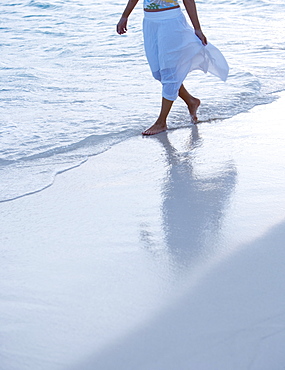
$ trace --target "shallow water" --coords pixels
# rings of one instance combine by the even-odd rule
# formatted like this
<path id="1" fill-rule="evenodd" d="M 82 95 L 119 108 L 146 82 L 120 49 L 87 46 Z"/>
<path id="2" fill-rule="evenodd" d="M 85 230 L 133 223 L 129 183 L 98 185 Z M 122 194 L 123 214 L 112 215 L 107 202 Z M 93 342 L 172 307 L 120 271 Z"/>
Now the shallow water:
<path id="1" fill-rule="evenodd" d="M 128 35 L 118 36 L 114 29 L 125 4 L 124 0 L 107 2 L 90 0 L 6 1 L 0 8 L 2 16 L 1 29 L 1 56 L 0 73 L 2 82 L 0 92 L 0 201 L 6 201 L 44 188 L 52 183 L 56 174 L 78 165 L 87 160 L 89 156 L 98 154 L 118 142 L 140 133 L 142 129 L 152 124 L 159 110 L 161 87 L 151 76 L 144 54 L 141 27 L 143 13 L 141 1 L 130 18 Z M 209 40 L 223 52 L 230 66 L 230 74 L 227 82 L 223 83 L 216 78 L 199 72 L 190 74 L 185 83 L 191 92 L 202 99 L 199 120 L 213 122 L 230 117 L 259 104 L 267 104 L 275 99 L 274 93 L 285 89 L 284 75 L 285 43 L 282 37 L 285 30 L 284 21 L 285 3 L 277 0 L 225 1 L 196 1 L 203 29 Z M 177 100 L 169 118 L 169 127 L 183 127 L 189 125 L 187 109 Z"/>

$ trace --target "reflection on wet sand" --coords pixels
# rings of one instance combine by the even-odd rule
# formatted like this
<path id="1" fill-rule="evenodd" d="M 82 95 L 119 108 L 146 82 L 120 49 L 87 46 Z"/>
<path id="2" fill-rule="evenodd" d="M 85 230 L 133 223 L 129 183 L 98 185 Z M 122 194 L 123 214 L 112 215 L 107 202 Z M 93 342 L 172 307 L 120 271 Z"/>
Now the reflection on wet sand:
<path id="1" fill-rule="evenodd" d="M 217 175 L 199 176 L 195 170 L 195 164 L 192 162 L 199 162 L 199 148 L 203 146 L 203 142 L 199 135 L 197 126 L 192 126 L 189 138 L 185 150 L 179 151 L 174 148 L 169 139 L 168 133 L 162 133 L 156 137 L 165 150 L 165 156 L 167 163 L 167 174 L 164 182 L 162 186 L 162 214 L 166 248 L 172 264 L 175 269 L 182 269 L 194 264 L 198 259 L 205 258 L 212 253 L 218 240 L 220 227 L 223 217 L 223 213 L 236 183 L 237 172 L 234 164 L 228 161 L 222 164 L 222 168 Z"/>

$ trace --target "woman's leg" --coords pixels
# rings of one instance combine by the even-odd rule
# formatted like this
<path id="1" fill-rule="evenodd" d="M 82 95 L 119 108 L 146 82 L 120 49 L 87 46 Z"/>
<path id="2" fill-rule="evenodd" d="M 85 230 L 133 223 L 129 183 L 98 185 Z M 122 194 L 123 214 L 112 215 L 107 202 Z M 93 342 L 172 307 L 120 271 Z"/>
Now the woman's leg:
<path id="1" fill-rule="evenodd" d="M 153 125 L 148 129 L 146 130 L 141 134 L 146 135 L 153 135 L 167 130 L 167 127 L 166 120 L 172 106 L 173 102 L 164 98 L 162 98 L 162 102 L 161 111 L 159 116 L 157 120 L 154 125 Z"/>
<path id="2" fill-rule="evenodd" d="M 200 100 L 196 98 L 189 94 L 189 93 L 186 89 L 183 84 L 182 84 L 179 90 L 179 97 L 183 99 L 187 105 L 190 113 L 191 118 L 193 122 L 193 123 L 197 123 L 197 110 L 200 104 Z"/>

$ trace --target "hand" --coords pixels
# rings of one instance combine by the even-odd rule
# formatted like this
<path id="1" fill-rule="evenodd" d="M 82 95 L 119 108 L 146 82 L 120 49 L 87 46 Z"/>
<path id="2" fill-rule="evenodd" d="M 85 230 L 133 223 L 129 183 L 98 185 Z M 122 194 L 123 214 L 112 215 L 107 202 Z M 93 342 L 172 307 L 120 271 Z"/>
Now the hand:
<path id="1" fill-rule="evenodd" d="M 128 18 L 124 17 L 122 17 L 117 25 L 117 33 L 121 35 L 122 34 L 126 33 L 127 31 L 127 24 Z"/>
<path id="2" fill-rule="evenodd" d="M 201 40 L 203 45 L 207 45 L 207 39 L 205 35 L 203 34 L 201 30 L 195 30 L 195 33 L 197 37 Z"/>

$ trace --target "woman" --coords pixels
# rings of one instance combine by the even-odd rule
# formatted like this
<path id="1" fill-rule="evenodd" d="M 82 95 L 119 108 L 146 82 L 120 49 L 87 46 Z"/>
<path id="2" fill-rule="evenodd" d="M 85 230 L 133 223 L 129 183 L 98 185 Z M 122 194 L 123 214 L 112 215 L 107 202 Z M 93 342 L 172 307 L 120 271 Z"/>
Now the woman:
<path id="1" fill-rule="evenodd" d="M 178 96 L 184 100 L 188 107 L 193 124 L 198 122 L 196 113 L 200 104 L 200 100 L 190 95 L 183 85 L 183 82 L 189 72 L 196 69 L 199 69 L 205 72 L 210 72 L 225 81 L 228 75 L 229 68 L 227 63 L 220 51 L 208 42 L 201 29 L 197 13 L 196 5 L 194 0 L 182 0 L 191 21 L 194 31 L 187 22 L 181 10 L 177 0 L 144 0 L 144 16 L 143 27 L 145 51 L 153 76 L 162 83 L 162 103 L 160 115 L 154 124 L 150 128 L 143 132 L 144 135 L 152 135 L 167 130 L 166 120 L 173 103 Z M 139 0 L 129 0 L 125 9 L 117 26 L 117 31 L 120 35 L 126 33 L 128 18 L 134 8 Z"/>

